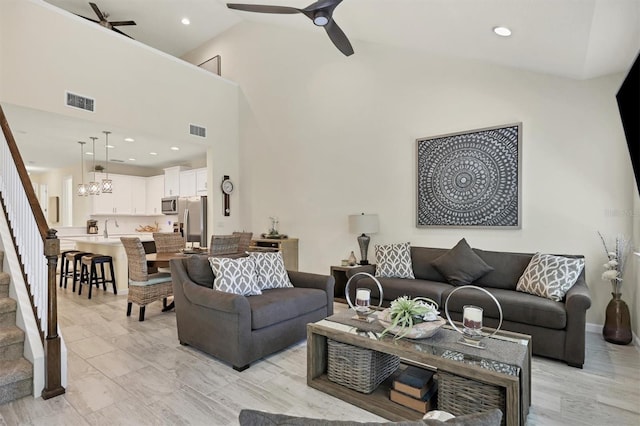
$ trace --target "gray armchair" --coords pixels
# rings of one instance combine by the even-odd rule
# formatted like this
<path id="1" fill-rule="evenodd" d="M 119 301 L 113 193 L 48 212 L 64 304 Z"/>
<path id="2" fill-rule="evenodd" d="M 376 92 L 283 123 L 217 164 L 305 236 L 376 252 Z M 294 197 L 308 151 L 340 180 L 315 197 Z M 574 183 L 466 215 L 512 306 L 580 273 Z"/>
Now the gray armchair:
<path id="1" fill-rule="evenodd" d="M 283 349 L 305 338 L 307 323 L 319 321 L 333 314 L 333 277 L 301 272 L 288 271 L 293 288 L 282 288 L 263 290 L 263 295 L 247 297 L 213 290 L 213 275 L 206 256 L 189 256 L 191 257 L 171 260 L 171 267 L 178 335 L 181 344 L 194 347 L 231 364 L 235 370 L 241 371 L 249 367 L 251 362 Z"/>

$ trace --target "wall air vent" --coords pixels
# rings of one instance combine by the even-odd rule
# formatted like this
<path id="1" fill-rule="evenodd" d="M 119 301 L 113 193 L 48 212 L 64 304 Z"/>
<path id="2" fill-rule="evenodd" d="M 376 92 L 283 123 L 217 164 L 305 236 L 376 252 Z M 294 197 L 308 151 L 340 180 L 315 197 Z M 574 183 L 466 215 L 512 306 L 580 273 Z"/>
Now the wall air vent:
<path id="1" fill-rule="evenodd" d="M 192 135 L 201 137 L 206 138 L 206 128 L 192 124 L 190 124 L 190 132 L 188 132 Z"/>
<path id="2" fill-rule="evenodd" d="M 91 98 L 83 96 L 66 91 L 66 105 L 75 108 L 81 109 L 86 111 L 95 112 L 95 100 Z"/>

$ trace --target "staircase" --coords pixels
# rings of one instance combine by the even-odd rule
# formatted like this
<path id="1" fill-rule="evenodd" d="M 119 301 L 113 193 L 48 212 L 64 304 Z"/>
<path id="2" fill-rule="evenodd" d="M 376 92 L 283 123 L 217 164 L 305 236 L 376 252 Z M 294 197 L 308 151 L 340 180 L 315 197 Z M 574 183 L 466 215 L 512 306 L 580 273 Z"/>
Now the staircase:
<path id="1" fill-rule="evenodd" d="M 2 271 L 2 266 L 4 258 L 4 253 L 0 251 L 0 405 L 32 394 L 33 378 L 33 365 L 23 357 L 24 343 L 24 332 L 16 326 L 16 312 L 17 306 L 16 301 L 9 297 L 10 274 Z"/>

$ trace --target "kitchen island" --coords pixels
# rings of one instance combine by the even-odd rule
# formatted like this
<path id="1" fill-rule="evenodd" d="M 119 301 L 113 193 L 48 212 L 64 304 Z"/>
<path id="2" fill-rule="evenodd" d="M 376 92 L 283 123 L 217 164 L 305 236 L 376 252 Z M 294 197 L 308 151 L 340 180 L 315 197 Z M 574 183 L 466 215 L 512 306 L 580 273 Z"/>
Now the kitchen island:
<path id="1" fill-rule="evenodd" d="M 63 236 L 59 239 L 75 243 L 75 249 L 96 254 L 100 254 L 107 255 L 112 257 L 118 293 L 125 294 L 128 292 L 128 265 L 126 253 L 119 237 L 138 237 L 143 243 L 153 241 L 153 235 L 150 233 L 136 233 L 132 234 L 113 235 L 106 238 L 103 236 L 94 235 L 78 236 Z M 108 292 L 113 289 L 107 288 Z"/>

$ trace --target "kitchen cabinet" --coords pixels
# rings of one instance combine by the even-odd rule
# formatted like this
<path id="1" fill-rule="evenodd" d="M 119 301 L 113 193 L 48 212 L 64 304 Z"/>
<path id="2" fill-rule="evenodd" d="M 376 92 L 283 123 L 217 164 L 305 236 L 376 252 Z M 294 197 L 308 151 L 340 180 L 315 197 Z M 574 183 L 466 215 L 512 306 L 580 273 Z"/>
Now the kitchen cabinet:
<path id="1" fill-rule="evenodd" d="M 146 197 L 145 178 L 143 177 L 112 174 L 108 174 L 113 183 L 113 193 L 102 193 L 98 196 L 90 196 L 92 199 L 92 205 L 91 214 L 96 215 L 142 215 L 146 214 Z M 96 180 L 101 181 L 106 175 L 102 173 L 96 173 Z"/>
<path id="2" fill-rule="evenodd" d="M 185 197 L 196 196 L 196 170 L 187 170 L 180 173 L 179 191 L 179 195 Z"/>
<path id="3" fill-rule="evenodd" d="M 131 213 L 135 215 L 144 215 L 147 213 L 146 208 L 146 182 L 144 177 L 133 176 L 129 176 L 131 192 L 130 204 L 131 208 Z"/>
<path id="4" fill-rule="evenodd" d="M 207 168 L 195 169 L 196 179 L 196 195 L 205 196 L 207 195 L 207 180 L 208 172 Z"/>
<path id="5" fill-rule="evenodd" d="M 118 175 L 109 175 L 113 182 L 113 203 L 112 214 L 133 214 L 133 208 L 131 204 L 132 196 L 132 176 Z"/>
<path id="6" fill-rule="evenodd" d="M 165 179 L 164 175 L 155 176 L 146 178 L 145 186 L 146 198 L 146 213 L 149 215 L 159 215 L 162 213 L 161 208 L 161 200 L 164 195 L 164 185 Z"/>
<path id="7" fill-rule="evenodd" d="M 180 195 L 180 178 L 181 172 L 186 169 L 181 166 L 173 166 L 175 167 L 164 168 L 164 195 L 168 197 L 171 196 L 176 196 Z"/>
<path id="8" fill-rule="evenodd" d="M 104 215 L 113 213 L 114 199 L 114 193 L 102 193 L 97 196 L 90 196 L 92 201 L 92 208 L 91 213 L 96 215 L 102 214 Z M 106 178 L 106 174 L 102 173 L 95 173 L 95 177 L 96 181 L 101 182 L 102 178 Z M 113 182 L 115 187 L 117 182 L 112 178 L 115 176 L 110 174 L 109 177 Z M 93 177 L 93 174 L 89 174 L 90 177 Z"/>

